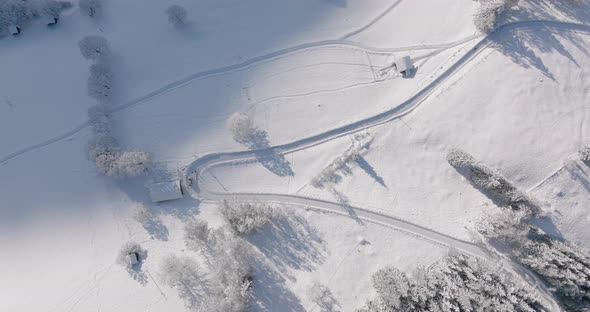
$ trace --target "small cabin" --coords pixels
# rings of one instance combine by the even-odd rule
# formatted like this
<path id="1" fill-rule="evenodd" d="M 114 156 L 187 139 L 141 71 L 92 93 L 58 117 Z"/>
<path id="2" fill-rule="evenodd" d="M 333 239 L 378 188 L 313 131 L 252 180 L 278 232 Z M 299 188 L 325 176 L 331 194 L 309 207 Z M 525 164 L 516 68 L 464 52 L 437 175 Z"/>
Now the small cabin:
<path id="1" fill-rule="evenodd" d="M 138 253 L 136 252 L 132 252 L 127 255 L 127 258 L 130 266 L 134 266 L 136 264 L 140 262 L 140 257 Z"/>
<path id="2" fill-rule="evenodd" d="M 404 56 L 396 60 L 395 65 L 399 73 L 405 76 L 409 75 L 414 68 L 414 66 L 410 56 Z"/>
<path id="3" fill-rule="evenodd" d="M 179 180 L 173 180 L 175 181 L 162 182 L 153 184 L 148 186 L 150 199 L 154 203 L 172 200 L 183 198 L 183 195 Z"/>
<path id="4" fill-rule="evenodd" d="M 58 17 L 50 16 L 46 16 L 43 21 L 47 26 L 52 26 L 57 24 L 59 19 Z"/>
<path id="5" fill-rule="evenodd" d="M 9 34 L 14 36 L 19 35 L 21 31 L 20 27 L 19 27 L 15 25 L 10 25 L 8 31 L 9 29 Z"/>

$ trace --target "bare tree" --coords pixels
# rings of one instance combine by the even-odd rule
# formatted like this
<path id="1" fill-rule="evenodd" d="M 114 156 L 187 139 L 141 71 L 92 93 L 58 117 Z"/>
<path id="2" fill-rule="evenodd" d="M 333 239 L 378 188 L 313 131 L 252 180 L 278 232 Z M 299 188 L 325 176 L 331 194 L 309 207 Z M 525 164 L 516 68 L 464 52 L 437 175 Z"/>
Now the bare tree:
<path id="1" fill-rule="evenodd" d="M 179 5 L 172 5 L 167 8 L 165 12 L 168 16 L 168 21 L 173 25 L 178 28 L 180 28 L 186 25 L 187 21 L 187 17 L 188 15 L 187 10 L 183 7 Z"/>

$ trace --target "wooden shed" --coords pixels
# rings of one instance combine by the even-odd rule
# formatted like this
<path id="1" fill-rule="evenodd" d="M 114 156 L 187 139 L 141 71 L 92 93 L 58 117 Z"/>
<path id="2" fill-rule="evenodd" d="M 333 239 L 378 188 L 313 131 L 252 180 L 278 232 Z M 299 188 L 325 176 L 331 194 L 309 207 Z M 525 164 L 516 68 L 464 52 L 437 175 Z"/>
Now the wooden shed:
<path id="1" fill-rule="evenodd" d="M 403 56 L 403 57 L 396 59 L 396 60 L 395 64 L 398 71 L 400 73 L 405 76 L 409 74 L 414 67 L 412 60 L 409 56 Z"/>

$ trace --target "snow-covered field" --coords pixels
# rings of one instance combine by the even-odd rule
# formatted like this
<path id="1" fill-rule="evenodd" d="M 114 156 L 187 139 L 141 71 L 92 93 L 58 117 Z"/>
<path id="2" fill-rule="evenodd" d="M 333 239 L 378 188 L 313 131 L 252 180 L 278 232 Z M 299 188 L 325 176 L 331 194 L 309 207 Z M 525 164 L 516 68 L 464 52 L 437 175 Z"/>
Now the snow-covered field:
<path id="1" fill-rule="evenodd" d="M 504 21 L 515 23 L 487 37 L 476 30 L 471 19 L 479 4 L 470 0 L 249 0 L 174 1 L 187 9 L 189 23 L 181 30 L 169 25 L 164 11 L 173 1 L 104 0 L 104 13 L 96 19 L 81 15 L 77 5 L 63 12 L 58 25 L 49 28 L 36 21 L 17 36 L 0 38 L 0 306 L 0 311 L 184 311 L 186 306 L 176 291 L 163 283 L 161 262 L 168 255 L 185 255 L 203 261 L 201 256 L 185 247 L 183 225 L 196 217 L 215 227 L 224 225 L 216 200 L 233 195 L 236 199 L 279 202 L 302 218 L 285 228 L 268 227 L 244 238 L 265 265 L 254 269 L 251 311 L 320 311 L 307 295 L 312 282 L 328 286 L 339 311 L 354 311 L 373 295 L 371 274 L 388 264 L 408 273 L 419 267 L 428 267 L 453 249 L 483 257 L 474 228 L 497 206 L 447 163 L 446 156 L 450 149 L 462 148 L 537 199 L 559 236 L 576 244 L 587 253 L 590 248 L 590 168 L 576 157 L 580 146 L 590 145 L 590 5 L 557 1 L 522 1 L 518 10 Z M 115 79 L 112 103 L 115 137 L 123 146 L 149 151 L 158 169 L 174 174 L 186 169 L 191 180 L 196 169 L 198 188 L 186 190 L 184 200 L 152 204 L 144 186 L 160 176 L 114 179 L 100 175 L 84 150 L 93 133 L 87 123 L 87 109 L 96 103 L 86 94 L 90 63 L 81 57 L 77 42 L 87 34 L 107 37 L 113 53 L 111 63 Z M 266 137 L 265 146 L 282 146 L 269 154 L 235 153 L 248 149 L 233 140 L 226 121 L 234 111 L 246 112 Z M 132 239 L 149 251 L 140 273 L 133 277 L 115 261 L 120 246 Z M 354 145 L 367 143 L 361 154 L 336 171 L 340 180 L 317 188 L 311 181 Z M 390 64 L 408 54 L 415 60 L 416 73 L 404 79 Z M 143 205 L 160 220 L 155 226 L 145 228 L 132 215 Z M 226 153 L 211 161 L 199 157 L 212 153 Z"/>

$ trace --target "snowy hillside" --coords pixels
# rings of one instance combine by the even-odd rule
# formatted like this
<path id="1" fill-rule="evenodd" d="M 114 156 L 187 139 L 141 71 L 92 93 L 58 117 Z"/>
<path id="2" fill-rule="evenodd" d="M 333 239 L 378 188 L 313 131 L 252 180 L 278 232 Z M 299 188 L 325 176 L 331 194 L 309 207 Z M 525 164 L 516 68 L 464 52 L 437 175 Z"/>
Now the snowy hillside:
<path id="1" fill-rule="evenodd" d="M 433 303 L 450 306 L 464 304 L 470 312 L 492 296 L 491 310 L 508 311 L 524 306 L 523 311 L 584 311 L 590 308 L 590 294 L 584 283 L 590 275 L 590 3 L 580 0 L 467 0 L 205 0 L 195 1 L 83 0 L 79 1 L 0 0 L 0 311 L 388 311 L 434 311 Z M 418 292 L 428 308 L 413 306 L 414 294 Z M 405 59 L 412 67 L 402 73 Z M 179 199 L 156 202 L 166 197 Z"/>

